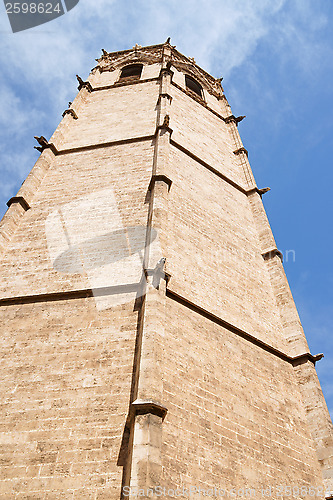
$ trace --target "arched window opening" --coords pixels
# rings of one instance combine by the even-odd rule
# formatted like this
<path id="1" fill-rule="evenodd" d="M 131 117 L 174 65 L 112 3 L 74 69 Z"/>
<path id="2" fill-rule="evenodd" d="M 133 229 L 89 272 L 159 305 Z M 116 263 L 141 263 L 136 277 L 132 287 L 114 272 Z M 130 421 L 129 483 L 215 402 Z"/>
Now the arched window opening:
<path id="1" fill-rule="evenodd" d="M 122 68 L 120 76 L 120 80 L 126 79 L 127 80 L 133 80 L 140 79 L 143 66 L 140 64 L 132 64 Z"/>
<path id="2" fill-rule="evenodd" d="M 185 75 L 185 78 L 186 88 L 195 93 L 201 98 L 203 98 L 202 88 L 200 84 L 195 80 L 191 77 L 187 75 Z"/>

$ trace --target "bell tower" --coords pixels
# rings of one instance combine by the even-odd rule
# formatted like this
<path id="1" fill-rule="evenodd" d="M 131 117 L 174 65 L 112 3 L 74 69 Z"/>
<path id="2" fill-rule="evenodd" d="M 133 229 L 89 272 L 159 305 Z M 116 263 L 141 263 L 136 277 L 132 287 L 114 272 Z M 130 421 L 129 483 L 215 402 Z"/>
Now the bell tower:
<path id="1" fill-rule="evenodd" d="M 210 497 L 333 498 L 333 427 L 314 367 L 322 356 L 310 353 L 284 271 L 281 252 L 277 249 L 261 199 L 268 189 L 257 187 L 237 126 L 244 117 L 234 117 L 220 82 L 174 48 L 169 40 L 164 44 L 102 54 L 86 81 L 78 77 L 78 93 L 50 140 L 36 135 L 40 156 L 17 195 L 9 200 L 7 211 L 0 224 L 0 300 L 2 361 L 1 365 L 0 498 L 95 499 Z"/>

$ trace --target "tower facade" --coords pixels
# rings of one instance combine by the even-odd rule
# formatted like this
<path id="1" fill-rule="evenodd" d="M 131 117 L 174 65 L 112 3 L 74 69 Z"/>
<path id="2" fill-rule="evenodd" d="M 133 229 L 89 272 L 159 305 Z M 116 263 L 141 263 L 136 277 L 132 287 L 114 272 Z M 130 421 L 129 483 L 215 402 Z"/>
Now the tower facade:
<path id="1" fill-rule="evenodd" d="M 79 91 L 50 140 L 37 137 L 41 155 L 16 196 L 8 201 L 8 209 L 0 225 L 0 266 L 2 279 L 0 291 L 1 336 L 1 465 L 0 498 L 69 499 L 95 499 L 247 496 L 279 498 L 330 498 L 333 493 L 333 427 L 315 370 L 315 363 L 321 358 L 310 353 L 261 199 L 265 189 L 257 188 L 237 127 L 242 117 L 234 117 L 219 81 L 177 51 L 167 40 L 165 44 L 103 54 L 86 82 L 79 77 Z"/>

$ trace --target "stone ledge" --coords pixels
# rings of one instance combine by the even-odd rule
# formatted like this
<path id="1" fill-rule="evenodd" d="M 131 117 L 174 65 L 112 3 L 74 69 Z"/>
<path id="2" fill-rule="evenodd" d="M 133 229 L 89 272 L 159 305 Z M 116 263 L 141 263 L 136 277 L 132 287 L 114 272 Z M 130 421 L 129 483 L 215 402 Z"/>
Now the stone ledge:
<path id="1" fill-rule="evenodd" d="M 155 139 L 156 133 L 155 134 L 146 136 L 136 137 L 126 139 L 122 139 L 103 143 L 92 144 L 78 147 L 74 148 L 70 148 L 57 151 L 56 155 L 64 155 L 68 154 L 97 149 L 101 149 L 109 147 L 138 142 L 142 142 L 151 140 L 151 141 Z"/>
<path id="2" fill-rule="evenodd" d="M 317 361 L 320 361 L 324 356 L 325 355 L 321 353 L 316 355 L 312 355 L 311 353 L 305 353 L 292 358 L 292 363 L 294 367 L 298 366 L 307 362 L 308 361 L 310 361 L 315 365 Z"/>
<path id="3" fill-rule="evenodd" d="M 234 151 L 233 153 L 236 155 L 238 155 L 244 153 L 248 158 L 248 152 L 244 147 L 240 147 L 240 148 Z"/>
<path id="4" fill-rule="evenodd" d="M 225 118 L 225 123 L 235 123 L 237 127 L 238 126 L 238 122 L 239 123 L 246 117 L 244 116 L 235 117 L 233 114 Z"/>
<path id="5" fill-rule="evenodd" d="M 38 294 L 17 296 L 15 297 L 4 297 L 0 298 L 0 307 L 4 306 L 20 304 L 29 304 L 43 302 L 51 302 L 76 299 L 84 299 L 89 297 L 93 297 L 118 294 L 134 292 L 138 291 L 140 283 L 128 283 L 130 284 L 111 286 L 102 287 L 91 289 L 91 288 L 71 290 L 65 291 L 44 293 Z"/>
<path id="6" fill-rule="evenodd" d="M 39 147 L 35 146 L 34 148 L 38 150 L 38 151 L 42 153 L 45 149 L 49 149 L 54 153 L 52 154 L 57 155 L 59 152 L 54 144 L 47 141 L 44 136 L 39 136 L 41 137 L 35 136 L 34 137 L 40 145 Z"/>
<path id="7" fill-rule="evenodd" d="M 241 186 L 220 172 L 200 158 L 181 145 L 172 139 L 170 137 L 170 144 L 172 145 L 197 162 L 206 168 L 232 186 L 244 194 L 247 194 L 247 191 Z"/>
<path id="8" fill-rule="evenodd" d="M 158 98 L 157 105 L 159 105 L 162 99 L 163 98 L 167 98 L 170 102 L 171 103 L 173 98 L 170 94 L 166 93 L 161 93 Z"/>
<path id="9" fill-rule="evenodd" d="M 257 193 L 262 197 L 262 195 L 270 191 L 272 189 L 268 187 L 267 188 L 263 188 L 259 189 L 256 185 L 256 187 L 252 188 L 245 193 L 248 195 L 248 196 L 252 194 Z"/>
<path id="10" fill-rule="evenodd" d="M 26 211 L 30 209 L 31 208 L 27 201 L 21 196 L 11 197 L 10 199 L 7 203 L 8 209 L 12 204 L 17 203 L 19 203 L 23 208 Z"/>
<path id="11" fill-rule="evenodd" d="M 278 256 L 281 260 L 282 263 L 283 261 L 283 255 L 281 251 L 280 252 L 277 248 L 274 248 L 267 250 L 262 253 L 262 258 L 263 256 L 264 260 L 268 260 L 276 256 Z"/>
<path id="12" fill-rule="evenodd" d="M 295 357 L 290 356 L 284 352 L 264 342 L 245 331 L 233 325 L 219 317 L 186 299 L 169 289 L 166 289 L 166 295 L 167 297 L 194 311 L 209 320 L 223 327 L 233 333 L 271 354 L 289 363 L 293 366 L 297 366 L 308 361 L 315 363 L 323 358 L 323 354 L 312 355 L 311 353 L 307 352 Z"/>
<path id="13" fill-rule="evenodd" d="M 155 81 L 157 82 L 159 81 L 159 77 L 152 77 L 154 78 L 149 78 L 140 80 L 124 81 L 118 81 L 113 84 L 103 86 L 95 87 L 92 88 L 92 92 L 94 92 L 108 90 L 120 87 L 133 85 L 138 84 L 147 83 Z"/>
<path id="14" fill-rule="evenodd" d="M 156 182 L 161 181 L 159 182 L 163 182 L 168 185 L 168 190 L 169 192 L 172 184 L 172 180 L 165 175 L 163 174 L 157 174 L 153 175 L 152 176 L 148 187 L 148 191 L 151 191 L 155 183 Z"/>
<path id="15" fill-rule="evenodd" d="M 164 420 L 168 410 L 165 406 L 152 400 L 140 400 L 138 399 L 131 403 L 131 408 L 135 415 L 141 415 L 152 414 L 158 416 Z"/>
<path id="16" fill-rule="evenodd" d="M 75 111 L 73 110 L 75 109 L 69 108 L 71 109 L 66 109 L 62 114 L 63 117 L 67 114 L 71 115 L 76 121 L 78 119 L 78 117 Z"/>

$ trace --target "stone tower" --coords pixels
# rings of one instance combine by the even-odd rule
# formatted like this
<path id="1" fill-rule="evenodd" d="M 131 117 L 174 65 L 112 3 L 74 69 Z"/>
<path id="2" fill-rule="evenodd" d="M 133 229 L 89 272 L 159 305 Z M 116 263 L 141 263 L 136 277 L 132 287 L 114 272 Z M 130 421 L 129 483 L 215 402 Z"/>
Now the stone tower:
<path id="1" fill-rule="evenodd" d="M 321 356 L 310 354 L 262 202 L 263 192 L 256 185 L 237 127 L 243 117 L 234 117 L 219 81 L 176 50 L 168 41 L 164 44 L 111 53 L 104 52 L 86 82 L 78 77 L 79 91 L 49 142 L 43 137 L 37 138 L 41 155 L 16 196 L 8 201 L 8 209 L 0 225 L 1 313 L 1 361 L 0 499 L 90 499 L 212 497 L 329 498 L 333 489 L 333 429 L 314 366 Z"/>

